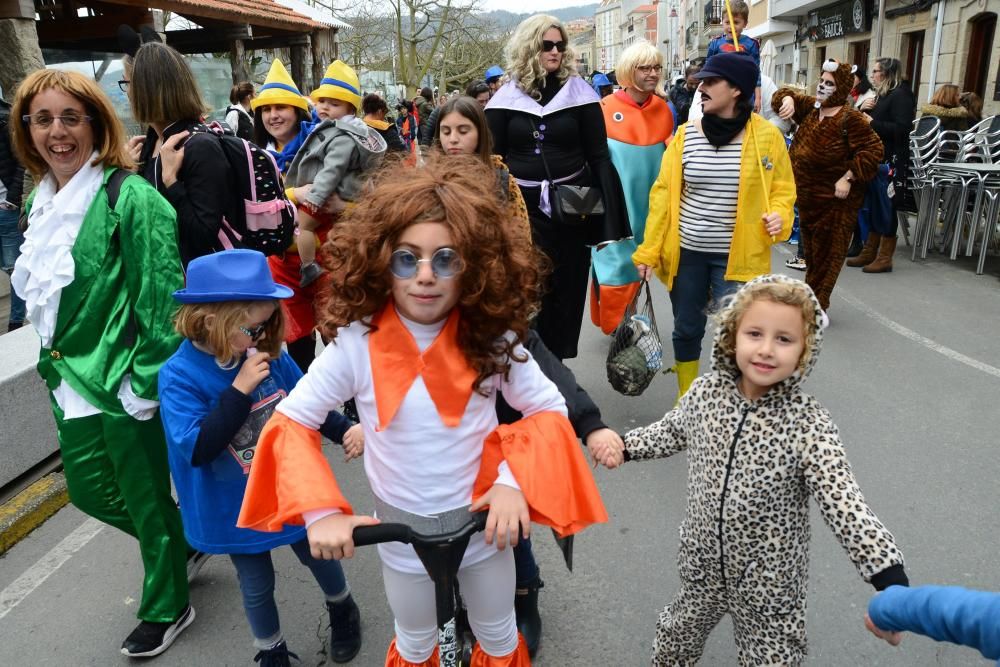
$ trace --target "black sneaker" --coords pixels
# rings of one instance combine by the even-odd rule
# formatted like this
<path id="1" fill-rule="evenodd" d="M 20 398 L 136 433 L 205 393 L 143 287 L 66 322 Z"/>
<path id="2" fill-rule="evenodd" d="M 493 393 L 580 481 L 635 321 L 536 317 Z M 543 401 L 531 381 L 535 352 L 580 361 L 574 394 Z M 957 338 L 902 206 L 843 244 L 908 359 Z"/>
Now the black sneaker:
<path id="1" fill-rule="evenodd" d="M 330 615 L 331 631 L 330 657 L 334 662 L 343 663 L 351 661 L 360 651 L 362 641 L 361 633 L 360 610 L 350 594 L 346 599 L 336 603 L 326 603 Z"/>
<path id="2" fill-rule="evenodd" d="M 195 609 L 189 604 L 175 622 L 156 622 L 142 621 L 130 634 L 123 643 L 121 649 L 122 654 L 131 657 L 154 657 L 164 652 L 173 642 L 182 631 L 192 623 L 195 617 Z"/>
<path id="3" fill-rule="evenodd" d="M 285 641 L 282 641 L 271 649 L 259 651 L 254 658 L 254 663 L 260 663 L 260 667 L 291 667 L 291 657 L 300 662 L 299 656 L 289 650 Z"/>
<path id="4" fill-rule="evenodd" d="M 187 580 L 190 584 L 193 581 L 204 565 L 211 556 L 211 554 L 206 553 L 195 550 L 189 553 L 187 560 Z"/>

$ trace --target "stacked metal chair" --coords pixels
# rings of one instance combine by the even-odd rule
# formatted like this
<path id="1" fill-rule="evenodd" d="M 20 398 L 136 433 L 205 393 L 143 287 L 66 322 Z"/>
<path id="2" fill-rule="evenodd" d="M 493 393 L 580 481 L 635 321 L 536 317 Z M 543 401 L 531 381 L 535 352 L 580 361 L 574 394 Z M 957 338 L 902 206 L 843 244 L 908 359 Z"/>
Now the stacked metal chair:
<path id="1" fill-rule="evenodd" d="M 966 164 L 1000 165 L 1000 116 L 993 116 L 982 121 L 965 132 L 946 131 L 938 133 L 934 154 L 929 151 L 920 154 L 932 158 L 918 180 L 913 183 L 921 198 L 911 258 L 915 259 L 919 251 L 921 258 L 926 257 L 928 247 L 933 242 L 940 252 L 948 251 L 951 259 L 956 259 L 964 239 L 966 257 L 973 254 L 977 239 L 981 242 L 976 274 L 982 274 L 986 256 L 997 237 L 997 219 L 1000 212 L 1000 171 L 972 171 L 959 165 Z M 911 136 L 911 161 L 922 137 L 915 132 Z M 938 228 L 939 212 L 944 224 L 935 240 L 935 232 Z"/>

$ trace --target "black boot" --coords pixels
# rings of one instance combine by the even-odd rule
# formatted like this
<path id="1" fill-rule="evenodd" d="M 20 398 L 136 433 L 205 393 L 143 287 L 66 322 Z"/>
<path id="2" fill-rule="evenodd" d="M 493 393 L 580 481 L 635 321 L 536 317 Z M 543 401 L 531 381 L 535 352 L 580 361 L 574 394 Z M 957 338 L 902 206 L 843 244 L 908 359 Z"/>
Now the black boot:
<path id="1" fill-rule="evenodd" d="M 537 576 L 534 580 L 524 587 L 517 588 L 515 594 L 515 611 L 518 630 L 524 638 L 530 657 L 534 657 L 538 649 L 542 632 L 542 623 L 538 608 L 538 590 L 544 586 L 544 582 Z"/>
<path id="2" fill-rule="evenodd" d="M 848 258 L 857 257 L 861 253 L 863 246 L 859 229 L 856 225 L 846 256 Z"/>
<path id="3" fill-rule="evenodd" d="M 350 594 L 346 599 L 336 603 L 327 603 L 330 617 L 331 631 L 330 657 L 334 662 L 343 663 L 351 661 L 359 652 L 362 640 L 361 634 L 360 610 Z"/>

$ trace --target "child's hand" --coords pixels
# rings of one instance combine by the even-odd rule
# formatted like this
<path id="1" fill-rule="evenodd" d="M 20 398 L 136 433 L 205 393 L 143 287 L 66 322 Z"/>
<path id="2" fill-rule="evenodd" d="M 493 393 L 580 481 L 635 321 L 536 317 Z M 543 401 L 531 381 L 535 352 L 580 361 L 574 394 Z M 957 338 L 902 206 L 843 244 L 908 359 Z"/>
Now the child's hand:
<path id="1" fill-rule="evenodd" d="M 754 112 L 760 114 L 762 107 L 762 96 L 761 87 L 757 86 L 755 89 Z"/>
<path id="2" fill-rule="evenodd" d="M 293 194 L 295 201 L 299 203 L 303 203 L 308 195 L 311 191 L 312 184 L 305 184 L 305 185 L 297 187 L 293 189 Z"/>
<path id="3" fill-rule="evenodd" d="M 362 428 L 360 424 L 356 424 L 346 430 L 343 440 L 343 445 L 345 453 L 345 462 L 349 461 L 362 455 L 364 448 L 364 436 Z"/>
<path id="4" fill-rule="evenodd" d="M 354 554 L 353 531 L 354 527 L 376 525 L 380 523 L 376 518 L 369 516 L 350 515 L 338 513 L 330 515 L 319 520 L 308 527 L 307 532 L 311 553 L 314 558 L 326 560 L 347 558 L 351 558 Z"/>
<path id="5" fill-rule="evenodd" d="M 594 465 L 599 463 L 610 469 L 620 466 L 624 461 L 624 443 L 619 434 L 607 427 L 590 432 L 585 438 L 585 442 Z"/>
<path id="6" fill-rule="evenodd" d="M 264 352 L 258 352 L 248 356 L 243 363 L 237 376 L 231 385 L 245 395 L 250 395 L 256 388 L 264 378 L 268 377 L 270 373 L 269 360 L 269 355 Z"/>
<path id="7" fill-rule="evenodd" d="M 902 640 L 902 633 L 898 632 L 885 631 L 877 627 L 871 619 L 868 613 L 866 611 L 864 622 L 865 622 L 865 626 L 872 634 L 893 646 L 898 646 Z"/>
<path id="8" fill-rule="evenodd" d="M 497 550 L 503 550 L 508 542 L 512 547 L 516 545 L 520 535 L 527 539 L 530 535 L 530 519 L 527 503 L 521 490 L 502 484 L 494 484 L 491 489 L 470 507 L 470 512 L 478 511 L 487 505 L 490 506 L 486 524 L 485 535 L 487 544 L 492 544 L 495 535 Z"/>
<path id="9" fill-rule="evenodd" d="M 648 281 L 654 274 L 652 267 L 648 265 L 644 264 L 636 264 L 636 269 L 640 276 L 643 281 Z"/>

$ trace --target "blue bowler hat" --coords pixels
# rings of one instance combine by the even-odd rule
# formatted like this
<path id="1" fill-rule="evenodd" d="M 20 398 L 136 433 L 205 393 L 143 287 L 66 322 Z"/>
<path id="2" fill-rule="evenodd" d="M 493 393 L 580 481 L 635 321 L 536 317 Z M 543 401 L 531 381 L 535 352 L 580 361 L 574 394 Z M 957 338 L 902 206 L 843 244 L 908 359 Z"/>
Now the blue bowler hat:
<path id="1" fill-rule="evenodd" d="M 186 276 L 186 287 L 173 293 L 173 297 L 182 303 L 207 303 L 214 302 L 281 299 L 290 297 L 294 294 L 290 288 L 274 283 L 265 255 L 258 251 L 246 249 L 234 249 L 198 257 L 189 263 Z"/>
<path id="2" fill-rule="evenodd" d="M 610 79 L 605 74 L 598 72 L 593 75 L 592 79 L 592 83 L 593 87 L 598 88 L 613 85 Z"/>

